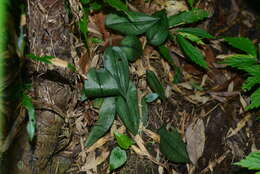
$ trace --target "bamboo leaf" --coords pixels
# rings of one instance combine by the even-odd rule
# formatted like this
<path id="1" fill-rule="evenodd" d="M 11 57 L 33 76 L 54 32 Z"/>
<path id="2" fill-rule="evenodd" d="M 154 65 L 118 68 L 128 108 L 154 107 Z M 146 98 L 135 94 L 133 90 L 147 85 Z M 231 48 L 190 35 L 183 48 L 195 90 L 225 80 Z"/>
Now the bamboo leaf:
<path id="1" fill-rule="evenodd" d="M 95 125 L 91 130 L 90 134 L 88 136 L 85 146 L 88 147 L 92 145 L 101 137 L 108 131 L 112 124 L 114 120 L 115 116 L 116 109 L 115 104 L 115 98 L 113 97 L 107 97 L 109 98 L 105 98 L 103 103 L 100 109 L 99 116 L 99 118 Z"/>
<path id="2" fill-rule="evenodd" d="M 131 82 L 129 84 L 128 92 L 127 90 L 127 95 L 123 97 L 121 96 L 117 97 L 116 103 L 116 107 L 117 113 L 118 113 L 120 118 L 123 122 L 126 127 L 132 134 L 136 135 L 138 132 L 140 119 L 138 107 L 137 92 L 135 85 Z"/>
<path id="3" fill-rule="evenodd" d="M 126 151 L 121 149 L 120 147 L 115 147 L 112 151 L 110 155 L 109 162 L 109 170 L 112 171 L 120 167 L 126 162 L 127 158 Z"/>
<path id="4" fill-rule="evenodd" d="M 167 159 L 173 162 L 180 163 L 185 163 L 189 162 L 188 154 L 187 154 L 186 150 L 186 146 L 182 140 L 179 134 L 175 129 L 171 132 L 168 131 L 164 128 L 159 129 L 160 141 L 159 147 L 161 152 L 165 155 Z"/>
<path id="5" fill-rule="evenodd" d="M 162 10 L 157 12 L 152 15 L 154 17 L 158 17 L 160 20 L 154 25 L 146 32 L 146 36 L 148 40 L 148 41 L 151 45 L 158 46 L 162 44 L 166 41 L 167 38 L 169 33 L 168 30 L 169 25 L 168 24 L 168 20 L 167 15 L 165 10 Z"/>
<path id="6" fill-rule="evenodd" d="M 198 49 L 194 47 L 191 43 L 182 37 L 181 35 L 177 34 L 176 37 L 177 42 L 179 46 L 180 46 L 184 53 L 189 59 L 203 68 L 206 69 L 208 68 L 208 66 L 205 60 L 204 61 L 204 57 Z"/>
<path id="7" fill-rule="evenodd" d="M 196 22 L 206 18 L 207 16 L 208 18 L 208 12 L 204 10 L 200 9 L 193 9 L 193 10 L 180 13 L 176 15 L 171 15 L 173 16 L 168 17 L 169 28 L 173 27 L 184 24 L 188 24 Z"/>
<path id="8" fill-rule="evenodd" d="M 146 72 L 146 76 L 148 84 L 152 91 L 153 91 L 159 95 L 160 99 L 165 100 L 166 98 L 164 89 L 157 77 L 153 71 L 147 70 Z"/>
<path id="9" fill-rule="evenodd" d="M 143 13 L 137 12 L 127 12 L 127 16 L 124 16 L 115 14 L 111 14 L 107 15 L 105 22 L 105 24 L 107 27 L 126 35 L 137 35 L 141 34 L 145 32 L 156 23 L 159 19 L 154 17 L 149 16 Z"/>

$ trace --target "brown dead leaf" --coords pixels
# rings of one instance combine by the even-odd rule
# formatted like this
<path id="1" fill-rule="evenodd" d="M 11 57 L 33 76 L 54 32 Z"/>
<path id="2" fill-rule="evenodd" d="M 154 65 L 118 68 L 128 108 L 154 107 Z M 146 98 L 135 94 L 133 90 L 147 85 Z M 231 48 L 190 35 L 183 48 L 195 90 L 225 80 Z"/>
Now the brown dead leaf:
<path id="1" fill-rule="evenodd" d="M 198 160 L 202 155 L 204 150 L 205 142 L 205 127 L 202 119 L 199 119 L 189 125 L 185 133 L 185 137 L 187 142 L 187 148 L 188 154 L 190 159 L 193 164 L 196 164 Z"/>

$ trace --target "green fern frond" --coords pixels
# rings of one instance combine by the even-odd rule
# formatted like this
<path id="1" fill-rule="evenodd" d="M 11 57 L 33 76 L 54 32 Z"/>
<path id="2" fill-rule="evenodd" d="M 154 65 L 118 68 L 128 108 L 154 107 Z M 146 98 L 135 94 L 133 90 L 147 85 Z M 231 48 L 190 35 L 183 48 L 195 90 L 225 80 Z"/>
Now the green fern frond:
<path id="1" fill-rule="evenodd" d="M 251 76 L 250 78 L 249 76 L 243 84 L 242 87 L 243 90 L 248 91 L 252 89 L 252 87 L 253 87 L 258 84 L 260 84 L 260 76 Z"/>
<path id="2" fill-rule="evenodd" d="M 224 64 L 226 64 L 234 68 L 238 68 L 239 69 L 244 70 L 244 68 L 249 67 L 256 64 L 257 63 L 257 59 L 256 58 L 249 55 L 239 54 L 234 54 L 236 55 L 232 55 L 227 57 L 221 62 L 219 63 Z"/>
<path id="3" fill-rule="evenodd" d="M 259 88 L 250 96 L 251 104 L 246 107 L 246 110 L 249 110 L 260 107 L 260 88 Z"/>
<path id="4" fill-rule="evenodd" d="M 239 49 L 245 52 L 250 55 L 254 56 L 255 57 L 257 56 L 257 52 L 255 47 L 252 41 L 247 38 L 241 37 L 228 37 L 224 38 L 228 43 L 229 44 L 235 48 Z"/>
<path id="5" fill-rule="evenodd" d="M 260 65 L 254 65 L 250 66 L 242 67 L 241 70 L 243 70 L 250 74 L 252 76 L 258 76 L 259 78 L 260 74 Z"/>

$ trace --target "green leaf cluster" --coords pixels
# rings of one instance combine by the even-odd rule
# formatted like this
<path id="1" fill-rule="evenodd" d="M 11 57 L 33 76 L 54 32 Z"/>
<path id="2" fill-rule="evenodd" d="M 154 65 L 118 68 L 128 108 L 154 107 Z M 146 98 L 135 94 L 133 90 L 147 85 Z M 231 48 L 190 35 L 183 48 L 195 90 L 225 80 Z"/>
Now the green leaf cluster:
<path id="1" fill-rule="evenodd" d="M 92 98 L 107 97 L 101 107 L 99 119 L 91 131 L 86 142 L 86 146 L 90 146 L 108 131 L 114 119 L 115 114 L 119 114 L 118 115 L 128 130 L 134 135 L 138 133 L 140 122 L 142 122 L 143 126 L 147 126 L 148 120 L 148 103 L 154 102 L 158 98 L 164 101 L 166 98 L 164 88 L 153 71 L 147 70 L 146 75 L 147 82 L 150 88 L 155 93 L 150 93 L 142 98 L 139 104 L 137 94 L 137 90 L 133 82 L 129 80 L 129 76 L 128 63 L 134 61 L 142 55 L 142 44 L 136 36 L 141 34 L 146 36 L 148 43 L 156 47 L 162 56 L 176 71 L 174 83 L 180 82 L 181 73 L 180 68 L 176 66 L 170 54 L 170 50 L 164 45 L 168 38 L 174 38 L 185 54 L 188 58 L 203 68 L 207 69 L 207 64 L 202 53 L 194 46 L 190 42 L 195 42 L 199 44 L 203 44 L 202 38 L 212 39 L 214 37 L 202 29 L 196 28 L 180 28 L 172 35 L 169 30 L 173 27 L 185 24 L 189 24 L 206 18 L 208 15 L 206 11 L 198 9 L 193 9 L 173 16 L 167 17 L 165 10 L 159 11 L 151 15 L 138 12 L 129 11 L 126 5 L 119 0 L 104 0 L 104 2 L 117 10 L 117 13 L 107 15 L 105 22 L 106 27 L 125 35 L 124 39 L 120 42 L 119 46 L 111 46 L 106 48 L 103 57 L 103 66 L 99 69 L 91 68 L 87 75 L 87 79 L 84 83 L 84 93 L 87 98 Z M 160 148 L 166 157 L 171 161 L 184 163 L 189 161 L 187 154 L 185 145 L 180 136 L 176 130 L 170 132 L 163 128 L 158 131 L 161 137 Z M 115 135 L 117 142 L 120 147 L 116 147 L 112 150 L 109 161 L 110 165 L 110 171 L 120 167 L 124 164 L 127 158 L 125 149 L 127 149 L 133 144 L 132 140 L 125 135 L 116 132 Z M 194 0 L 187 1 L 192 8 L 194 4 Z"/>
<path id="2" fill-rule="evenodd" d="M 144 14 L 144 13 L 128 11 L 128 10 L 118 5 L 118 6 L 113 5 L 111 6 L 124 12 L 120 14 L 109 14 L 106 18 L 105 23 L 107 27 L 114 30 L 126 35 L 136 35 L 145 34 L 147 38 L 149 44 L 160 48 L 166 41 L 169 37 L 169 29 L 180 25 L 193 23 L 201 20 L 209 16 L 206 11 L 199 9 L 193 9 L 189 11 L 183 12 L 179 14 L 167 17 L 165 10 L 158 11 L 151 15 Z M 178 44 L 182 49 L 184 53 L 189 59 L 203 68 L 207 69 L 207 63 L 205 62 L 203 54 L 187 40 L 185 38 L 190 40 L 199 44 L 203 44 L 202 39 L 206 38 L 210 39 L 215 38 L 205 31 L 201 29 L 197 28 L 181 28 L 175 33 L 177 38 L 176 40 Z M 175 70 L 178 77 L 180 72 L 175 65 Z M 193 6 L 194 1 L 189 1 L 189 5 Z M 162 57 L 166 57 L 163 54 Z M 180 37 L 183 36 L 184 38 Z M 172 64 L 172 62 L 169 63 Z"/>
<path id="3" fill-rule="evenodd" d="M 229 56 L 223 61 L 220 63 L 226 64 L 234 68 L 244 71 L 248 74 L 248 77 L 243 84 L 242 87 L 243 90 L 246 91 L 254 90 L 250 97 L 251 102 L 246 108 L 246 110 L 248 110 L 260 107 L 260 86 L 259 88 L 260 80 L 260 66 L 257 57 L 259 57 L 259 49 L 257 54 L 257 50 L 252 41 L 247 38 L 241 37 L 227 37 L 223 39 L 228 42 L 227 43 L 233 47 L 238 49 L 247 54 L 237 54 Z"/>
<path id="4" fill-rule="evenodd" d="M 93 144 L 96 140 L 105 134 L 110 127 L 114 119 L 114 114 L 117 113 L 129 131 L 135 135 L 138 133 L 140 118 L 138 106 L 137 92 L 134 83 L 129 80 L 128 61 L 134 61 L 138 57 L 142 55 L 142 49 L 141 44 L 139 40 L 136 36 L 126 36 L 121 42 L 120 46 L 114 46 L 106 48 L 103 58 L 104 58 L 104 67 L 99 69 L 91 68 L 87 75 L 87 80 L 84 81 L 84 92 L 86 97 L 112 97 L 114 102 L 113 106 L 115 110 L 112 115 L 106 112 L 112 112 L 108 108 L 103 105 L 108 105 L 105 100 L 102 106 L 100 110 L 100 116 L 96 126 L 92 129 L 85 145 L 89 146 Z M 107 117 L 110 117 L 109 122 L 107 121 Z"/>
<path id="5" fill-rule="evenodd" d="M 109 162 L 109 170 L 112 171 L 120 167 L 126 162 L 127 158 L 126 150 L 129 149 L 130 146 L 134 144 L 134 142 L 126 135 L 116 132 L 114 132 L 115 137 L 117 142 L 120 147 L 118 147 L 118 146 L 113 149 L 110 155 Z"/>

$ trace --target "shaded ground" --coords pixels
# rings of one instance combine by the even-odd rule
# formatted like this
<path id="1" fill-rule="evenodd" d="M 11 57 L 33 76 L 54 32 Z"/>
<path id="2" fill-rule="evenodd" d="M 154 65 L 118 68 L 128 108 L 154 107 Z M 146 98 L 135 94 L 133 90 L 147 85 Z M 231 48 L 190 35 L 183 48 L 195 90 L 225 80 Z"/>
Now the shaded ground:
<path id="1" fill-rule="evenodd" d="M 218 65 L 218 55 L 231 53 L 230 48 L 219 40 L 210 41 L 203 47 L 210 70 L 206 72 L 195 66 L 182 57 L 178 48 L 170 42 L 166 45 L 172 49 L 172 56 L 176 64 L 182 68 L 182 82 L 174 86 L 171 82 L 175 72 L 164 60 L 160 59 L 158 52 L 151 46 L 145 45 L 144 55 L 130 67 L 131 76 L 140 91 L 144 93 L 149 92 L 144 75 L 144 68 L 148 68 L 157 73 L 167 92 L 168 100 L 164 102 L 157 101 L 149 106 L 149 124 L 147 129 L 151 130 L 150 134 L 145 129 L 141 134 L 142 142 L 151 155 L 152 159 L 132 149 L 128 153 L 129 158 L 125 166 L 114 173 L 124 174 L 156 174 L 160 172 L 178 174 L 242 174 L 242 169 L 230 164 L 244 158 L 251 150 L 260 149 L 260 122 L 254 118 L 260 111 L 245 112 L 243 104 L 248 102 L 248 96 L 240 91 L 243 78 L 240 72 L 236 72 Z M 46 103 L 46 107 L 37 110 L 37 123 L 39 127 L 37 134 L 38 138 L 34 144 L 30 144 L 26 139 L 25 129 L 19 133 L 17 140 L 11 149 L 16 149 L 10 157 L 11 162 L 9 173 L 59 173 L 89 173 L 107 173 L 108 167 L 108 153 L 116 143 L 109 133 L 102 139 L 104 143 L 98 144 L 94 150 L 87 149 L 83 146 L 90 128 L 97 118 L 97 111 L 92 105 L 93 101 L 83 102 L 79 101 L 82 78 L 80 74 L 72 74 L 58 67 L 47 67 L 43 65 L 32 65 L 26 64 L 27 76 L 33 80 L 33 89 L 29 94 L 36 99 Z M 89 27 L 98 32 L 90 33 L 90 37 L 94 36 L 102 38 L 106 42 L 99 44 L 90 43 L 88 51 L 84 45 L 84 41 L 78 30 L 76 23 L 80 14 L 81 5 L 75 1 L 70 1 L 71 12 L 68 16 L 63 1 L 44 0 L 40 3 L 36 1 L 29 1 L 28 22 L 29 52 L 39 55 L 52 55 L 74 64 L 84 74 L 89 64 L 96 66 L 100 65 L 104 48 L 110 44 L 109 38 L 115 45 L 121 37 L 106 30 L 103 25 L 104 16 L 103 12 L 91 13 Z M 201 1 L 198 6 L 208 10 L 213 16 L 197 25 L 215 36 L 247 36 L 255 42 L 259 41 L 259 17 L 256 9 L 252 8 L 252 4 L 245 1 L 211 0 L 213 1 Z M 176 127 L 188 145 L 190 157 L 197 161 L 197 165 L 189 164 L 176 164 L 166 161 L 159 151 L 157 130 L 164 125 Z M 157 1 L 149 3 L 137 0 L 133 0 L 129 2 L 131 8 L 151 14 L 153 12 L 163 7 L 165 1 Z M 49 107 L 52 103 L 58 106 L 68 117 L 60 118 L 55 109 Z M 121 122 L 116 122 L 112 129 L 124 132 Z M 203 149 L 203 156 L 196 156 L 196 150 Z M 48 125 L 52 125 L 53 129 L 44 129 Z M 141 38 L 143 45 L 145 38 Z M 47 93 L 50 98 L 45 98 Z M 31 170 L 32 166 L 37 169 Z M 199 143 L 195 140 L 199 138 Z"/>

